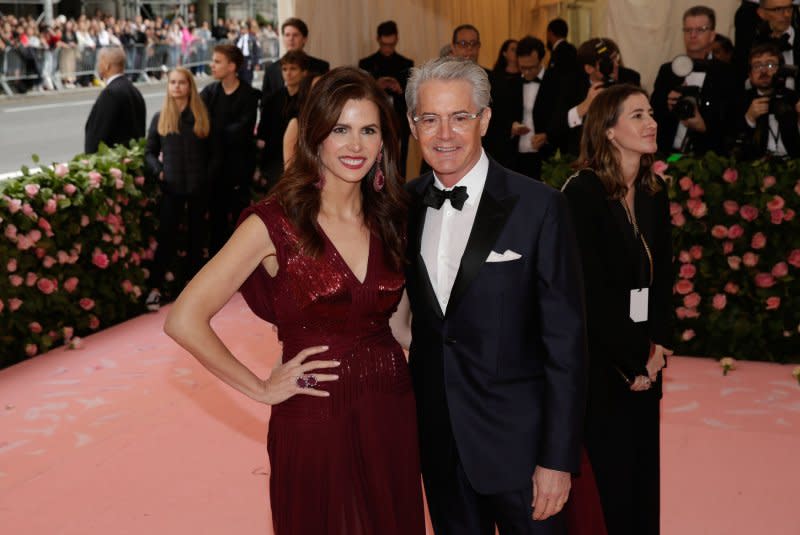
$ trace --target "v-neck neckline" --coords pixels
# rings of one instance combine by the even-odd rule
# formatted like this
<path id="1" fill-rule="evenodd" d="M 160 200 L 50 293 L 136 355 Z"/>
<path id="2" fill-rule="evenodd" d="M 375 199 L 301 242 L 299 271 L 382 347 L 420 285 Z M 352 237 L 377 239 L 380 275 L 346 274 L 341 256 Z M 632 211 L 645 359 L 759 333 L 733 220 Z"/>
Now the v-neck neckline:
<path id="1" fill-rule="evenodd" d="M 350 277 L 360 286 L 364 286 L 370 276 L 372 256 L 372 247 L 373 239 L 372 232 L 369 232 L 368 249 L 367 254 L 368 256 L 366 269 L 363 281 L 358 278 L 351 267 L 340 253 L 337 247 L 327 234 L 321 224 L 318 221 L 318 226 L 323 236 L 330 246 L 333 254 L 341 263 Z"/>

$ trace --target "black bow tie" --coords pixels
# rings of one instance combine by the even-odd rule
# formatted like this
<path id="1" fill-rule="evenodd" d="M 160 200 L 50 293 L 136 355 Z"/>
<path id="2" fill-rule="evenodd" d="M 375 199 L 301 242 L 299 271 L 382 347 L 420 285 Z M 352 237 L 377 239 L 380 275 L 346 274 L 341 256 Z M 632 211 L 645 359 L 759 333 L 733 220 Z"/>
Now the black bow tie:
<path id="1" fill-rule="evenodd" d="M 423 204 L 434 209 L 440 209 L 446 199 L 449 199 L 452 206 L 457 210 L 461 210 L 465 202 L 468 198 L 467 188 L 464 186 L 457 186 L 450 190 L 441 190 L 436 188 L 432 182 L 426 189 L 423 199 Z"/>
<path id="2" fill-rule="evenodd" d="M 535 83 L 537 84 L 541 83 L 541 81 L 538 77 L 531 80 L 528 80 L 523 77 L 522 79 L 523 81 L 523 85 L 531 83 Z"/>

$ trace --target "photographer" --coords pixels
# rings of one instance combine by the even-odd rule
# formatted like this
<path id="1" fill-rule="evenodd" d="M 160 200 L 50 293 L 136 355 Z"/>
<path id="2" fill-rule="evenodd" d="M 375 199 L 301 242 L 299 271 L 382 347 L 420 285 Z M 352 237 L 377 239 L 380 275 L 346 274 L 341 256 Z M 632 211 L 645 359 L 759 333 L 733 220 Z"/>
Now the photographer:
<path id="1" fill-rule="evenodd" d="M 606 38 L 593 38 L 581 44 L 577 52 L 579 69 L 570 76 L 566 75 L 562 76 L 560 97 L 551 129 L 554 134 L 553 143 L 564 153 L 575 155 L 578 154 L 584 116 L 595 97 L 604 89 L 617 83 L 640 85 L 640 75 L 635 70 L 620 67 L 620 56 L 615 44 Z"/>
<path id="2" fill-rule="evenodd" d="M 798 113 L 800 113 L 800 103 L 796 92 L 786 87 L 787 74 L 780 49 L 776 45 L 768 43 L 755 46 L 749 55 L 749 77 L 752 87 L 745 94 L 740 122 L 739 137 L 743 157 L 747 159 L 756 159 L 769 155 L 777 157 L 800 157 L 800 128 L 798 124 Z"/>
<path id="3" fill-rule="evenodd" d="M 733 103 L 737 101 L 741 85 L 737 81 L 732 67 L 712 58 L 711 51 L 715 36 L 715 12 L 706 6 L 695 6 L 685 12 L 683 18 L 683 32 L 686 54 L 693 64 L 689 72 L 677 74 L 673 69 L 674 61 L 662 65 L 657 76 L 651 101 L 658 124 L 658 142 L 659 152 L 665 154 L 674 152 L 702 154 L 710 150 L 717 151 L 721 150 Z"/>

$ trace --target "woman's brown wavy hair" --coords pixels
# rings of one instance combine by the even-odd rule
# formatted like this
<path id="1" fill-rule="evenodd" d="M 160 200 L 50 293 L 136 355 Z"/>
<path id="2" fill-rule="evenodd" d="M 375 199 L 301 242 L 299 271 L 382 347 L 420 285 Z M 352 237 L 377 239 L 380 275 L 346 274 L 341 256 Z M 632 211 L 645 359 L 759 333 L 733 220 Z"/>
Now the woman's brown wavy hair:
<path id="1" fill-rule="evenodd" d="M 361 182 L 363 219 L 370 231 L 382 241 L 387 261 L 395 270 L 403 269 L 405 253 L 405 224 L 407 213 L 408 199 L 397 168 L 399 154 L 398 125 L 393 111 L 390 107 L 384 93 L 369 74 L 354 67 L 338 67 L 322 76 L 312 89 L 300 113 L 297 145 L 294 157 L 276 186 L 273 195 L 298 230 L 301 250 L 306 254 L 316 257 L 323 251 L 325 244 L 324 236 L 317 221 L 321 201 L 320 190 L 316 185 L 324 171 L 319 149 L 337 123 L 345 104 L 350 100 L 369 100 L 378 107 L 383 145 L 383 169 L 385 184 L 381 191 L 375 191 L 373 185 L 375 164 Z"/>
<path id="2" fill-rule="evenodd" d="M 618 150 L 607 137 L 607 130 L 615 126 L 623 110 L 624 102 L 630 97 L 637 94 L 648 95 L 642 88 L 629 84 L 621 84 L 609 87 L 598 94 L 592 102 L 584 120 L 581 142 L 581 153 L 577 163 L 578 168 L 591 168 L 601 180 L 609 197 L 613 199 L 623 198 L 627 194 L 628 188 L 625 182 L 619 162 L 620 155 Z M 639 172 L 636 178 L 637 185 L 647 192 L 653 194 L 661 189 L 660 181 L 652 171 L 652 165 L 655 159 L 653 154 L 642 154 L 640 162 Z"/>

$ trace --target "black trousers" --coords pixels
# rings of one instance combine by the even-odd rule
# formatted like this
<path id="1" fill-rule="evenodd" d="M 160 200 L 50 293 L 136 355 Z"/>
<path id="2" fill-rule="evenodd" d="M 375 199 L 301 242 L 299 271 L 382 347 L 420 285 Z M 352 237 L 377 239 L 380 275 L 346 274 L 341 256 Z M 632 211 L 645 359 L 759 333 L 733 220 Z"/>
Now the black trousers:
<path id="1" fill-rule="evenodd" d="M 210 256 L 214 256 L 224 245 L 233 233 L 240 214 L 249 204 L 250 189 L 245 186 L 233 186 L 222 182 L 212 185 L 209 209 L 211 231 L 210 236 Z"/>
<path id="2" fill-rule="evenodd" d="M 440 468 L 436 474 L 423 474 L 426 494 L 432 524 L 436 535 L 494 535 L 496 526 L 501 535 L 566 535 L 566 528 L 562 512 L 544 521 L 533 521 L 532 516 L 532 488 L 530 484 L 520 490 L 487 495 L 476 492 L 470 483 L 460 462 L 456 460 L 455 465 L 448 470 Z"/>
<path id="3" fill-rule="evenodd" d="M 206 223 L 207 199 L 206 195 L 189 196 L 174 194 L 164 191 L 161 198 L 159 212 L 158 246 L 155 255 L 150 276 L 150 287 L 160 289 L 163 283 L 165 271 L 173 261 L 177 252 L 177 243 L 178 229 L 186 210 L 188 210 L 188 247 L 187 262 L 185 267 L 187 277 L 192 277 L 200 268 L 203 260 L 202 256 L 207 236 Z"/>

